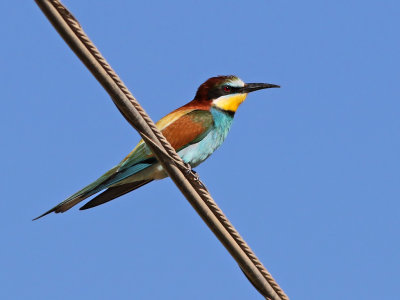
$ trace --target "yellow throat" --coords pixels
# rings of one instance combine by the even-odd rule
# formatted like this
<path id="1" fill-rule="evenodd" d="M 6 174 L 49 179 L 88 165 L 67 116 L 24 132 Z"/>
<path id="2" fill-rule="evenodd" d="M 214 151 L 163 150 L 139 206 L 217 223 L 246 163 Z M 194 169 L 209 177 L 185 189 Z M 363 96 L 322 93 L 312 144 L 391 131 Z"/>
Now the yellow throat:
<path id="1" fill-rule="evenodd" d="M 247 93 L 241 93 L 239 94 L 234 94 L 230 95 L 222 96 L 218 98 L 213 101 L 213 105 L 218 108 L 224 110 L 235 112 L 243 101 L 247 98 Z"/>

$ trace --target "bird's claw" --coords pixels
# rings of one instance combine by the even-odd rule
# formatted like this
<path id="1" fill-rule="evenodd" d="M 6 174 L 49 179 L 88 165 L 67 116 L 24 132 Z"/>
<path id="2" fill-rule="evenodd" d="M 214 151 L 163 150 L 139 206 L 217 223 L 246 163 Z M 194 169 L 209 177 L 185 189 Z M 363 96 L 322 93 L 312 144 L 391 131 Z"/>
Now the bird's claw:
<path id="1" fill-rule="evenodd" d="M 185 171 L 186 175 L 190 175 L 195 182 L 199 184 L 202 188 L 206 189 L 206 188 L 203 183 L 202 183 L 198 174 L 194 169 L 192 169 L 191 165 L 189 163 L 185 163 L 186 169 Z"/>
<path id="2" fill-rule="evenodd" d="M 191 175 L 193 178 L 194 179 L 198 181 L 199 179 L 199 177 L 196 171 L 192 169 L 191 165 L 189 163 L 185 163 L 186 170 L 185 171 L 186 175 Z"/>

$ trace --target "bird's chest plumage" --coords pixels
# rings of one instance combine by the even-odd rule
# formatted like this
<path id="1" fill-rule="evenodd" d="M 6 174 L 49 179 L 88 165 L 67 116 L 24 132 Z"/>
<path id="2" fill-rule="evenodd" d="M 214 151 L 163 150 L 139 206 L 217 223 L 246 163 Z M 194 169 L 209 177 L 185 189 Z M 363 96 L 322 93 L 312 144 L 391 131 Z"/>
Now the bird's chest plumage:
<path id="1" fill-rule="evenodd" d="M 214 123 L 213 126 L 208 133 L 202 140 L 197 143 L 191 145 L 179 151 L 178 153 L 186 163 L 189 163 L 193 167 L 197 166 L 206 159 L 222 144 L 226 137 L 228 133 L 232 123 L 234 116 L 221 110 L 215 108 L 211 108 L 211 111 L 213 118 Z"/>

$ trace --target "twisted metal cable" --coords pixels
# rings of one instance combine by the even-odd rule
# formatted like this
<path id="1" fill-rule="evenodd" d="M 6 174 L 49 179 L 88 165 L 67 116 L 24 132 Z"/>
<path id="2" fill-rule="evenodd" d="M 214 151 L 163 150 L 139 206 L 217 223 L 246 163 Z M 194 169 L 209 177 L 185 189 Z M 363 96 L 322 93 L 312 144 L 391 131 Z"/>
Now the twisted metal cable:
<path id="1" fill-rule="evenodd" d="M 215 214 L 218 219 L 224 226 L 237 243 L 239 244 L 241 248 L 247 255 L 264 277 L 271 286 L 280 297 L 283 300 L 289 300 L 288 296 L 285 293 L 280 287 L 273 277 L 268 271 L 248 245 L 241 236 L 230 221 L 226 217 L 214 200 L 210 197 L 208 192 L 199 184 L 198 190 L 202 199 L 204 200 L 211 211 Z"/>
<path id="2" fill-rule="evenodd" d="M 254 253 L 238 232 L 226 217 L 210 195 L 204 185 L 200 180 L 183 161 L 163 135 L 145 111 L 133 96 L 120 78 L 107 62 L 96 47 L 85 33 L 79 23 L 71 13 L 57 0 L 49 0 L 88 50 L 96 59 L 106 72 L 110 76 L 140 114 L 158 139 L 165 150 L 160 152 L 166 157 L 174 162 L 181 170 L 185 176 L 191 183 L 200 196 L 213 213 L 226 229 L 232 237 L 246 254 L 267 281 L 282 300 L 290 300 Z M 153 142 L 141 132 L 142 137 L 148 142 Z M 161 150 L 161 148 L 155 145 Z"/>

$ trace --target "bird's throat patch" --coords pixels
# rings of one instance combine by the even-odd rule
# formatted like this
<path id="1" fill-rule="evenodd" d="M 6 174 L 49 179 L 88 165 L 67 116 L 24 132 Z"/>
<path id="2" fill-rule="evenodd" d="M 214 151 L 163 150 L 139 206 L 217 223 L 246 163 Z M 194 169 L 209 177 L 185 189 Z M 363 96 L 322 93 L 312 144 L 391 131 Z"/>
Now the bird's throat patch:
<path id="1" fill-rule="evenodd" d="M 236 111 L 241 103 L 246 99 L 247 95 L 246 93 L 237 94 L 222 96 L 218 98 L 213 101 L 213 105 L 218 108 L 222 110 L 236 112 Z"/>

